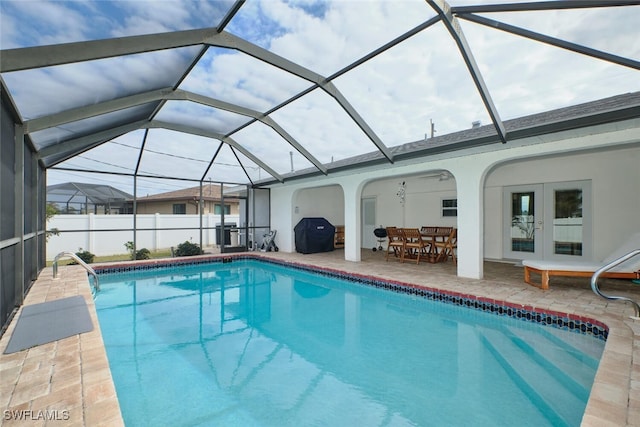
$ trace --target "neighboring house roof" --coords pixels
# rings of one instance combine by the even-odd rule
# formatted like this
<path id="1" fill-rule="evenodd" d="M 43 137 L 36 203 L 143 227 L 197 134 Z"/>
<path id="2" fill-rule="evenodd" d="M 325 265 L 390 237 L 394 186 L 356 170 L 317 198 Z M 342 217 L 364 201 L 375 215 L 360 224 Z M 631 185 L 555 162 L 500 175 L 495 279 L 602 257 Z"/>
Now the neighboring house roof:
<path id="1" fill-rule="evenodd" d="M 198 200 L 200 197 L 200 186 L 188 188 L 142 197 L 137 198 L 138 203 L 174 200 Z M 203 200 L 216 201 L 221 200 L 221 190 L 219 184 L 211 184 L 207 183 L 202 186 L 202 194 Z M 234 197 L 225 197 L 225 200 L 236 200 Z"/>
<path id="2" fill-rule="evenodd" d="M 132 195 L 111 186 L 102 184 L 95 184 L 72 182 L 68 182 L 54 185 L 47 186 L 47 201 L 58 203 L 84 203 L 87 201 L 97 205 L 105 205 L 116 202 L 123 202 L 132 198 Z"/>

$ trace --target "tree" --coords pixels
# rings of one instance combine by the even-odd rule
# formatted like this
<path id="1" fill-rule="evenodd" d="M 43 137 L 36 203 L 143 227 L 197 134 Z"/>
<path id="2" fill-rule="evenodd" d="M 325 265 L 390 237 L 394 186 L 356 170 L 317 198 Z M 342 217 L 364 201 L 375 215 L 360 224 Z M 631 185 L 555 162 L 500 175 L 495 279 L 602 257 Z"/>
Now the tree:
<path id="1" fill-rule="evenodd" d="M 56 205 L 52 203 L 47 203 L 46 207 L 45 216 L 45 223 L 48 223 L 50 219 L 54 216 L 59 213 L 59 211 Z M 48 241 L 51 235 L 59 235 L 59 230 L 56 228 L 52 228 L 51 230 L 47 230 L 46 233 L 46 240 Z"/>

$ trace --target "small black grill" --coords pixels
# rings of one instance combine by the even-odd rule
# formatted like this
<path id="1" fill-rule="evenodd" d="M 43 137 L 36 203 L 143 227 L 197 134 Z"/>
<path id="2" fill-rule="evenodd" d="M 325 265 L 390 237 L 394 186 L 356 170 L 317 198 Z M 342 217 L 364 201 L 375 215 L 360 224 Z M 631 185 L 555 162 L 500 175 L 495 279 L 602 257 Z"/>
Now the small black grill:
<path id="1" fill-rule="evenodd" d="M 378 228 L 374 229 L 373 234 L 377 237 L 378 245 L 377 247 L 373 247 L 373 251 L 379 250 L 382 251 L 383 249 L 382 244 L 385 240 L 387 236 L 387 232 L 385 228 L 381 226 Z"/>

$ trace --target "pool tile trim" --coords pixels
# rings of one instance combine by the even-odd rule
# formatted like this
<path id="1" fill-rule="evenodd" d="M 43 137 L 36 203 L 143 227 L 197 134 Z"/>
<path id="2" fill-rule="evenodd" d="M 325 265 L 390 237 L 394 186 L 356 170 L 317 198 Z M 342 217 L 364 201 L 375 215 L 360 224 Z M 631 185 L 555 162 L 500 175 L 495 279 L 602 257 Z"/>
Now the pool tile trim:
<path id="1" fill-rule="evenodd" d="M 538 308 L 531 305 L 522 305 L 499 300 L 428 287 L 400 281 L 384 280 L 378 277 L 348 272 L 336 269 L 314 266 L 302 263 L 274 259 L 250 253 L 211 256 L 201 256 L 194 258 L 157 260 L 145 262 L 139 261 L 97 266 L 93 269 L 99 274 L 106 274 L 180 267 L 245 260 L 258 260 L 273 264 L 285 266 L 341 279 L 371 287 L 414 296 L 430 300 L 464 307 L 489 313 L 553 327 L 595 337 L 606 342 L 609 334 L 609 326 L 595 319 L 573 314 Z"/>

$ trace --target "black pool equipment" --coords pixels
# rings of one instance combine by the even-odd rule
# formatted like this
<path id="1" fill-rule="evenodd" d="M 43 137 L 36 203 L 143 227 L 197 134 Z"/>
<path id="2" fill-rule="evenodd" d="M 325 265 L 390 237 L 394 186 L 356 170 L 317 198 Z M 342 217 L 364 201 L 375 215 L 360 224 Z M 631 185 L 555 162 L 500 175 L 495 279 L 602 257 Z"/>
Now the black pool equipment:
<path id="1" fill-rule="evenodd" d="M 313 217 L 311 218 L 302 218 L 294 228 L 295 238 L 295 246 L 297 252 L 305 254 L 334 251 L 334 245 L 335 227 L 329 221 L 324 218 Z"/>
<path id="2" fill-rule="evenodd" d="M 373 232 L 377 239 L 378 243 L 377 249 L 375 246 L 371 249 L 375 252 L 377 250 L 378 250 L 382 251 L 383 249 L 382 242 L 383 244 L 387 236 L 387 234 L 386 230 L 381 224 L 380 227 L 375 229 L 374 230 Z"/>
<path id="3" fill-rule="evenodd" d="M 263 242 L 261 246 L 260 245 L 260 250 L 263 252 L 269 252 L 273 250 L 274 252 L 278 252 L 279 250 L 278 246 L 275 243 L 275 237 L 277 233 L 277 231 L 276 230 L 272 230 L 268 233 L 263 235 Z"/>

